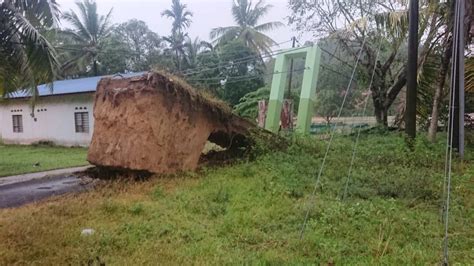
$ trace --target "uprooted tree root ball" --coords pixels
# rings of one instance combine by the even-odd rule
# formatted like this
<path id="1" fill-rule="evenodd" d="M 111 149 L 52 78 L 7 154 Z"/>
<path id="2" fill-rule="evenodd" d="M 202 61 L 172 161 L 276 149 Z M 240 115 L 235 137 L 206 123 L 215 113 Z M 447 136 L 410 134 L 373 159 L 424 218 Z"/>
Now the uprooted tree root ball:
<path id="1" fill-rule="evenodd" d="M 233 114 L 231 108 L 221 101 L 200 93 L 178 78 L 161 72 L 151 72 L 135 78 L 103 78 L 98 85 L 95 100 L 94 113 L 95 121 L 94 132 L 88 155 L 88 161 L 93 164 L 99 166 L 144 171 L 155 173 L 172 173 L 193 170 L 197 168 L 202 151 L 207 141 L 214 143 L 228 150 L 239 150 L 236 154 L 242 154 L 241 149 L 250 150 L 256 143 L 276 138 L 270 133 L 257 128 L 254 123 Z"/>

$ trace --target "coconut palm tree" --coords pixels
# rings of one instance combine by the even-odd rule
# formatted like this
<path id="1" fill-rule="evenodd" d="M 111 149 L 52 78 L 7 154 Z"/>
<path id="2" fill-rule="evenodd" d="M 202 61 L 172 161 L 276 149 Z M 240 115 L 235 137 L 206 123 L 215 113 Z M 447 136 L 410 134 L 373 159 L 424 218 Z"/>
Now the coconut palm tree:
<path id="1" fill-rule="evenodd" d="M 222 44 L 236 39 L 240 39 L 248 47 L 260 54 L 270 54 L 270 47 L 275 45 L 276 42 L 263 33 L 282 26 L 285 24 L 278 22 L 269 22 L 261 24 L 258 24 L 262 17 L 266 15 L 273 6 L 265 4 L 264 0 L 260 0 L 253 6 L 251 0 L 237 0 L 233 2 L 232 14 L 237 25 L 235 26 L 213 28 L 210 34 L 211 39 L 216 40 L 216 42 Z"/>
<path id="2" fill-rule="evenodd" d="M 110 34 L 112 29 L 110 20 L 112 9 L 105 16 L 97 14 L 97 3 L 93 0 L 84 0 L 81 2 L 75 2 L 79 12 L 77 13 L 72 10 L 63 14 L 63 19 L 72 24 L 72 29 L 68 29 L 62 32 L 64 36 L 69 41 L 66 45 L 69 59 L 63 64 L 63 69 L 65 72 L 81 70 L 91 68 L 94 75 L 99 75 L 98 66 L 98 55 L 104 48 L 104 43 Z"/>
<path id="3" fill-rule="evenodd" d="M 180 0 L 172 0 L 172 4 L 171 9 L 168 9 L 162 12 L 161 16 L 167 17 L 173 19 L 172 28 L 172 32 L 175 33 L 183 33 L 185 29 L 189 27 L 190 26 L 192 22 L 191 18 L 193 15 L 193 13 L 187 10 L 187 6 L 186 4 L 182 4 L 181 5 Z"/>
<path id="4" fill-rule="evenodd" d="M 18 0 L 5 0 L 0 2 L 0 95 L 4 95 L 19 90 L 27 90 L 32 96 L 36 96 L 37 92 L 36 87 L 39 83 L 48 83 L 54 81 L 57 75 L 58 63 L 55 50 L 42 33 L 53 28 L 56 24 L 58 20 L 59 14 L 58 6 L 56 0 L 38 0 L 34 1 Z"/>

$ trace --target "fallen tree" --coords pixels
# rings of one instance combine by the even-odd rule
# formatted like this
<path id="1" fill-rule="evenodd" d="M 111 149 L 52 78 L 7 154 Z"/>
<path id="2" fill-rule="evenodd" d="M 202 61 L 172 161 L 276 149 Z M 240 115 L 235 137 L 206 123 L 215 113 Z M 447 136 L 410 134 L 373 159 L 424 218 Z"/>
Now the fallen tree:
<path id="1" fill-rule="evenodd" d="M 88 155 L 88 161 L 92 164 L 99 166 L 144 171 L 155 173 L 171 173 L 196 169 L 202 152 L 207 141 L 212 142 L 229 150 L 236 150 L 250 147 L 254 142 L 255 135 L 264 138 L 272 138 L 269 132 L 258 129 L 255 124 L 232 113 L 231 108 L 225 103 L 196 91 L 191 86 L 177 78 L 163 73 L 153 72 L 138 77 L 128 78 L 104 78 L 99 82 L 95 97 L 94 114 L 95 119 L 94 132 Z"/>

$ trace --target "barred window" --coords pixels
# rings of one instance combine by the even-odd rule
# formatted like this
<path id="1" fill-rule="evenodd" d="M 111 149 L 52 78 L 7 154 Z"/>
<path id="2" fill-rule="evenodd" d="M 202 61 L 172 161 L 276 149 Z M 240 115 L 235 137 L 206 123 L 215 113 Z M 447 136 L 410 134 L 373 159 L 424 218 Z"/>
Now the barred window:
<path id="1" fill-rule="evenodd" d="M 22 119 L 22 115 L 14 115 L 12 116 L 13 126 L 13 132 L 18 133 L 24 132 L 23 131 L 23 126 Z"/>
<path id="2" fill-rule="evenodd" d="M 75 129 L 76 133 L 88 133 L 89 131 L 89 117 L 88 112 L 76 112 L 74 113 L 75 117 Z"/>

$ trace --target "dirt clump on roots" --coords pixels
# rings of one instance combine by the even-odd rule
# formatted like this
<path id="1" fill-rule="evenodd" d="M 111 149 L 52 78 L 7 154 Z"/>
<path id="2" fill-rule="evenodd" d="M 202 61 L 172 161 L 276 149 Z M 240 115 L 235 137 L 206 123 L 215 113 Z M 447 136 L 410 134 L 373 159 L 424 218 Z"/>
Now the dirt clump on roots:
<path id="1" fill-rule="evenodd" d="M 93 136 L 88 155 L 88 161 L 94 165 L 117 169 L 125 169 L 165 174 L 193 170 L 197 168 L 200 157 L 207 140 L 229 150 L 240 150 L 245 149 L 252 145 L 254 133 L 266 135 L 270 134 L 256 128 L 255 124 L 232 113 L 231 108 L 225 103 L 202 94 L 183 81 L 176 77 L 160 72 L 151 72 L 141 76 L 130 78 L 104 78 L 99 82 L 95 96 L 94 113 L 95 122 Z"/>

